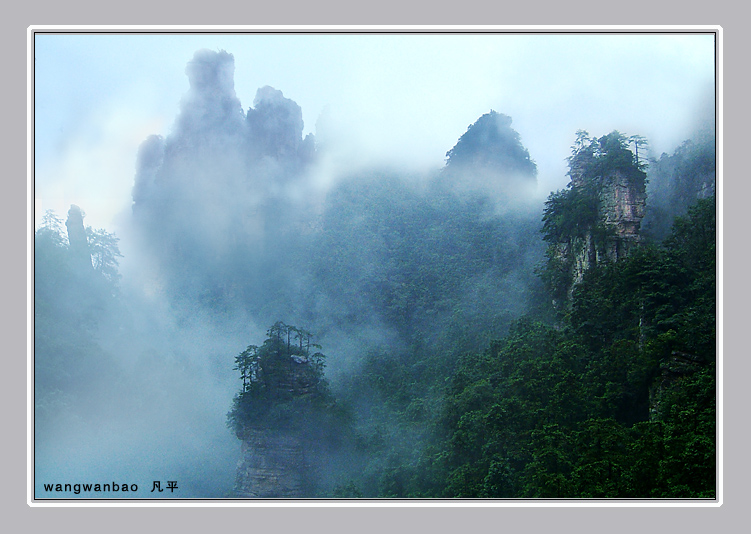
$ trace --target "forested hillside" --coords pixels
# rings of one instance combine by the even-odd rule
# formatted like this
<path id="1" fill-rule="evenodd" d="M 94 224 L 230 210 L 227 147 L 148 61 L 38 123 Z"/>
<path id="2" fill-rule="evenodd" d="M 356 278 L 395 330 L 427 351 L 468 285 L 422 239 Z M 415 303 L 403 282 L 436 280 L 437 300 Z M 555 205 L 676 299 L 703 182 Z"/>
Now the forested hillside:
<path id="1" fill-rule="evenodd" d="M 483 498 L 714 498 L 716 494 L 716 215 L 713 141 L 687 141 L 673 155 L 647 161 L 644 138 L 613 132 L 597 137 L 579 130 L 568 162 L 570 183 L 542 199 L 536 196 L 537 166 L 508 116 L 490 110 L 461 132 L 440 168 L 416 176 L 386 166 L 337 172 L 321 185 L 328 148 L 304 133 L 300 106 L 272 87 L 259 88 L 253 106 L 244 111 L 234 91 L 232 54 L 198 51 L 186 70 L 191 85 L 170 135 L 146 138 L 139 151 L 128 237 L 136 257 L 121 276 L 119 239 L 108 231 L 84 228 L 82 211 L 73 205 L 65 223 L 50 211 L 35 234 L 34 340 L 35 436 L 40 474 L 58 473 L 66 455 L 77 455 L 76 466 L 109 475 L 179 478 L 190 497 Z M 103 435 L 118 445 L 106 457 L 94 452 Z M 151 459 L 140 466 L 139 452 Z"/>
<path id="2" fill-rule="evenodd" d="M 438 493 L 458 497 L 715 497 L 715 436 L 715 206 L 712 198 L 697 203 L 686 218 L 677 221 L 664 247 L 646 245 L 627 259 L 590 269 L 574 293 L 570 313 L 557 328 L 529 317 L 519 321 L 505 339 L 493 343 L 484 353 L 465 356 L 452 379 L 439 429 L 444 445 L 436 457 L 448 482 Z"/>

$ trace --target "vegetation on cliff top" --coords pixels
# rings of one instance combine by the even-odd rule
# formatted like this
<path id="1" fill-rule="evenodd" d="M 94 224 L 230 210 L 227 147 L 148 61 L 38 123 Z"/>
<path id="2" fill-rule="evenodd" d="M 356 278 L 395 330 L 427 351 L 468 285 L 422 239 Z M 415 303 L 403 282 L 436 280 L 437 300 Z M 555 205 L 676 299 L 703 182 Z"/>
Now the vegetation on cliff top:
<path id="1" fill-rule="evenodd" d="M 637 151 L 645 143 L 639 135 L 628 138 L 616 130 L 599 138 L 591 138 L 586 131 L 580 130 L 572 147 L 572 154 L 568 159 L 570 181 L 566 188 L 550 194 L 543 209 L 541 233 L 548 246 L 546 253 L 547 261 L 539 271 L 547 289 L 557 302 L 565 302 L 572 287 L 574 274 L 574 259 L 579 250 L 591 244 L 601 262 L 609 257 L 606 251 L 608 244 L 616 239 L 615 226 L 606 222 L 607 212 L 604 205 L 603 190 L 606 179 L 611 179 L 616 172 L 625 175 L 630 186 L 639 194 L 643 194 L 646 182 L 646 164 L 629 149 L 629 142 L 633 142 Z"/>
<path id="2" fill-rule="evenodd" d="M 234 397 L 232 409 L 228 414 L 228 424 L 240 439 L 244 438 L 247 430 L 294 432 L 310 441 L 325 439 L 327 435 L 333 438 L 344 429 L 331 430 L 332 428 L 346 423 L 347 414 L 338 407 L 324 377 L 325 355 L 317 350 L 320 346 L 312 343 L 313 334 L 303 329 L 278 321 L 267 330 L 267 337 L 260 346 L 250 345 L 235 358 L 235 370 L 239 371 L 242 382 L 241 391 Z"/>

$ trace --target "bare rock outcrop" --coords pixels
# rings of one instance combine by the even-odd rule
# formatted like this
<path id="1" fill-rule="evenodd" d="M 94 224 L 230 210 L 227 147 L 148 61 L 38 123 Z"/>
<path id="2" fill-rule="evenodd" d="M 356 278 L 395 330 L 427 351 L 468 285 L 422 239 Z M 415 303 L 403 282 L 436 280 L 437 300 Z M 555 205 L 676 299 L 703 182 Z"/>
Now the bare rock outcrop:
<path id="1" fill-rule="evenodd" d="M 237 467 L 235 490 L 236 496 L 244 498 L 299 498 L 304 496 L 307 469 L 303 445 L 299 436 L 292 433 L 283 433 L 265 430 L 248 430 L 242 444 L 241 458 Z"/>
<path id="2" fill-rule="evenodd" d="M 73 264 L 79 270 L 87 271 L 92 269 L 91 255 L 85 230 L 83 221 L 84 215 L 81 209 L 75 205 L 71 205 L 66 222 L 68 237 L 70 248 L 69 248 Z"/>

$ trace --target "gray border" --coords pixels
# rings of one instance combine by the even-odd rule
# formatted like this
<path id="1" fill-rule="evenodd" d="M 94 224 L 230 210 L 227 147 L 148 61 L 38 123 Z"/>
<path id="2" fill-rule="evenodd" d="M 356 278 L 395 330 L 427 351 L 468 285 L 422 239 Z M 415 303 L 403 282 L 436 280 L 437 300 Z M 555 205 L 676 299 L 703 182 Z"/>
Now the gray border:
<path id="1" fill-rule="evenodd" d="M 716 1 L 710 7 L 684 4 L 679 12 L 672 6 L 639 1 L 610 8 L 612 12 L 603 14 L 600 2 L 580 2 L 575 9 L 568 3 L 526 7 L 490 6 L 485 1 L 462 3 L 463 13 L 455 13 L 456 3 L 433 2 L 430 14 L 422 6 L 393 2 L 398 9 L 390 10 L 383 3 L 354 7 L 349 4 L 322 7 L 320 3 L 304 3 L 299 10 L 290 7 L 246 6 L 214 7 L 214 14 L 199 13 L 190 7 L 162 6 L 140 0 L 109 7 L 109 13 L 90 10 L 89 2 L 55 3 L 43 0 L 5 10 L 3 39 L 7 57 L 4 93 L 6 126 L 2 134 L 6 154 L 14 154 L 6 183 L 11 189 L 6 199 L 24 198 L 23 202 L 6 202 L 1 218 L 5 228 L 26 228 L 17 221 L 26 221 L 26 136 L 18 133 L 26 130 L 26 56 L 26 27 L 31 24 L 142 24 L 146 22 L 168 24 L 215 24 L 245 22 L 256 24 L 397 24 L 598 24 L 643 24 L 647 12 L 653 24 L 718 24 L 723 26 L 724 108 L 733 110 L 726 114 L 724 134 L 724 176 L 743 176 L 736 154 L 743 154 L 743 126 L 748 118 L 748 106 L 741 104 L 748 76 L 742 66 L 746 64 L 743 21 L 745 13 Z M 503 529 L 517 527 L 532 531 L 570 526 L 578 531 L 627 531 L 647 527 L 649 531 L 668 528 L 689 532 L 730 528 L 736 521 L 741 524 L 742 497 L 749 493 L 743 476 L 747 471 L 742 451 L 746 442 L 743 430 L 724 425 L 724 504 L 720 509 L 644 508 L 518 508 L 326 509 L 242 509 L 238 508 L 166 509 L 123 508 L 29 509 L 26 501 L 26 432 L 26 411 L 7 411 L 11 422 L 4 448 L 8 476 L 2 485 L 4 509 L 10 508 L 9 520 L 30 531 L 67 526 L 87 531 L 85 524 L 112 531 L 130 531 L 135 527 L 182 530 L 187 526 L 203 529 L 260 528 L 324 528 L 337 531 L 353 528 L 369 531 L 403 527 L 457 531 L 481 527 Z M 3 392 L 4 406 L 20 407 L 19 398 L 26 400 L 25 376 L 26 334 L 26 305 L 25 267 L 19 262 L 5 262 L 3 322 L 9 345 Z M 740 350 L 744 316 L 740 292 L 745 255 L 740 247 L 728 252 L 723 274 L 725 287 L 733 287 L 735 296 L 724 308 L 725 354 L 739 353 L 738 361 L 724 361 L 724 421 L 746 421 L 745 413 L 735 413 L 745 406 L 741 384 L 748 361 Z M 740 242 L 745 188 L 731 179 L 724 201 L 723 222 L 727 220 L 727 243 Z M 7 234 L 14 258 L 26 255 L 26 233 L 18 231 Z M 245 15 L 248 19 L 238 22 L 236 14 Z"/>

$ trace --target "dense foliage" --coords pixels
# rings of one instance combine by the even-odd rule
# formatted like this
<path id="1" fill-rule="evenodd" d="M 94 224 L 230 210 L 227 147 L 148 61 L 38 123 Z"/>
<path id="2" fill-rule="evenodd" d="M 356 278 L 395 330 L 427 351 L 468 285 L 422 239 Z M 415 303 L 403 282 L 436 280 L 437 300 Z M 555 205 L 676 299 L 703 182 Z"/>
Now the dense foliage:
<path id="1" fill-rule="evenodd" d="M 630 258 L 590 270 L 575 292 L 570 322 L 558 330 L 531 319 L 521 320 L 507 338 L 493 344 L 485 353 L 465 357 L 452 381 L 441 425 L 447 442 L 438 457 L 447 479 L 444 494 L 457 497 L 714 497 L 715 487 L 715 338 L 714 199 L 699 202 L 686 219 L 678 219 L 664 248 L 649 247 Z"/>
<path id="2" fill-rule="evenodd" d="M 529 288 L 538 284 L 532 271 L 535 263 L 542 258 L 542 247 L 537 238 L 537 214 L 521 212 L 502 216 L 495 214 L 486 197 L 460 198 L 438 187 L 422 192 L 406 181 L 385 173 L 342 183 L 329 194 L 322 219 L 322 229 L 311 254 L 312 281 L 317 299 L 322 292 L 329 300 L 322 318 L 336 319 L 339 324 L 364 326 L 381 323 L 411 346 L 451 339 L 451 344 L 464 343 L 462 350 L 478 348 L 487 343 L 487 335 L 502 336 L 513 319 L 529 308 Z"/>
<path id="3" fill-rule="evenodd" d="M 394 497 L 595 498 L 714 497 L 716 489 L 715 410 L 716 383 L 715 350 L 715 206 L 713 196 L 694 205 L 686 217 L 676 219 L 671 233 L 661 245 L 645 243 L 617 262 L 594 263 L 571 293 L 568 311 L 553 327 L 538 310 L 515 322 L 509 332 L 482 352 L 464 348 L 458 335 L 432 346 L 453 357 L 453 365 L 412 345 L 409 351 L 375 351 L 366 355 L 362 371 L 350 380 L 343 399 L 355 407 L 359 417 L 356 424 L 367 458 L 360 473 L 340 486 L 338 496 Z M 643 180 L 643 172 L 620 134 L 611 150 L 635 179 Z M 587 216 L 588 210 L 570 202 L 574 195 L 565 197 L 571 220 Z M 598 173 L 607 172 L 609 167 L 599 166 Z"/>
<path id="4" fill-rule="evenodd" d="M 232 410 L 228 413 L 228 423 L 242 440 L 246 429 L 274 429 L 309 433 L 316 428 L 325 435 L 321 426 L 324 416 L 335 417 L 342 415 L 334 409 L 335 403 L 324 377 L 325 357 L 321 352 L 310 350 L 321 347 L 311 342 L 312 334 L 302 329 L 278 321 L 267 332 L 267 338 L 261 346 L 250 345 L 235 358 L 235 370 L 239 371 L 243 389 L 235 397 Z M 332 420 L 327 422 L 327 426 L 334 424 Z"/>

